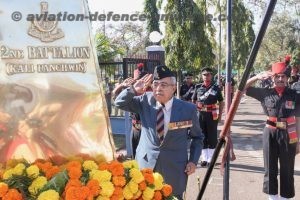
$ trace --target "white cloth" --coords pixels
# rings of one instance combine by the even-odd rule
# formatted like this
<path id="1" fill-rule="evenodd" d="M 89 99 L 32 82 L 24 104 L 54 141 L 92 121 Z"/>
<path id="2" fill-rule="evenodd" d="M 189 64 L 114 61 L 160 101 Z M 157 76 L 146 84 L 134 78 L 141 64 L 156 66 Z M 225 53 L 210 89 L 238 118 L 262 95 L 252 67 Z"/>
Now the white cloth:
<path id="1" fill-rule="evenodd" d="M 279 200 L 278 195 L 269 195 L 268 198 L 268 200 Z"/>

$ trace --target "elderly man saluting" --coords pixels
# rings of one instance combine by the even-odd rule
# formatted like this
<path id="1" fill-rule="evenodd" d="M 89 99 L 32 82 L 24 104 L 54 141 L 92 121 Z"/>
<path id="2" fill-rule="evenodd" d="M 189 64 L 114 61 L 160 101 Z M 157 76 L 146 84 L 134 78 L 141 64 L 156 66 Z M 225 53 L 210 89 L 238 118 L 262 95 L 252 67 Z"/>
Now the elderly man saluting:
<path id="1" fill-rule="evenodd" d="M 172 97 L 176 89 L 176 80 L 174 74 L 165 66 L 157 66 L 154 71 L 153 75 L 148 74 L 138 81 L 132 86 L 122 91 L 115 100 L 115 105 L 119 108 L 131 112 L 139 113 L 141 117 L 141 136 L 139 144 L 136 151 L 136 159 L 139 164 L 140 168 L 151 168 L 162 174 L 166 183 L 170 184 L 173 188 L 173 193 L 178 199 L 182 199 L 187 183 L 187 176 L 195 172 L 196 166 L 200 157 L 203 144 L 203 135 L 198 122 L 197 111 L 195 105 Z M 152 86 L 153 91 L 144 93 L 145 88 L 153 81 Z M 188 157 L 188 142 L 190 137 L 192 139 L 190 147 L 190 154 Z M 188 135 L 188 128 L 191 129 Z"/>

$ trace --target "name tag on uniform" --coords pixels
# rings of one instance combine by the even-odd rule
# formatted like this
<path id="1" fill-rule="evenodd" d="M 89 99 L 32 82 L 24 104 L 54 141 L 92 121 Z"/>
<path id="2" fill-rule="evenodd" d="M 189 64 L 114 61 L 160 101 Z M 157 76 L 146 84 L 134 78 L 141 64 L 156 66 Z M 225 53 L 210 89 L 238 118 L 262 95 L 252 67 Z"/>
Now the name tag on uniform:
<path id="1" fill-rule="evenodd" d="M 171 130 L 179 129 L 183 128 L 187 128 L 192 127 L 192 120 L 187 120 L 189 121 L 172 122 L 171 121 L 168 125 L 168 129 Z"/>

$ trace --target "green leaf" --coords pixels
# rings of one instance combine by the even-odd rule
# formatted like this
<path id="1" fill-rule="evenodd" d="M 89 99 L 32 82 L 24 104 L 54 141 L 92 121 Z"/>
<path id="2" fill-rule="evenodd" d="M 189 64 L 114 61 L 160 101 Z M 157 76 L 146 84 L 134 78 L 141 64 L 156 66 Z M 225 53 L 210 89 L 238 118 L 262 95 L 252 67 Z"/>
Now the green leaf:
<path id="1" fill-rule="evenodd" d="M 52 189 L 56 191 L 61 195 L 62 194 L 67 183 L 69 179 L 68 175 L 66 170 L 63 171 L 57 174 L 49 181 L 48 182 L 41 190 L 40 193 L 48 190 Z"/>

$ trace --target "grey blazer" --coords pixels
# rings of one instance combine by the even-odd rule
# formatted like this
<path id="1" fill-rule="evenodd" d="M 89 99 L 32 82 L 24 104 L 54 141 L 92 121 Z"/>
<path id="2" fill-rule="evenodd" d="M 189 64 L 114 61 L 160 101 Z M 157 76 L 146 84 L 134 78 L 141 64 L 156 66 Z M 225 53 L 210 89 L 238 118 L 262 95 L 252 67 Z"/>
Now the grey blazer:
<path id="1" fill-rule="evenodd" d="M 127 88 L 118 95 L 115 101 L 115 106 L 123 110 L 140 114 L 142 127 L 141 128 L 141 137 L 136 152 L 136 159 L 140 168 L 151 168 L 162 174 L 166 183 L 170 184 L 173 188 L 173 194 L 180 195 L 185 191 L 187 180 L 187 176 L 185 171 L 186 164 L 190 161 L 197 165 L 203 145 L 204 136 L 201 131 L 195 105 L 191 103 L 174 98 L 171 111 L 170 123 L 175 122 L 184 122 L 188 121 L 192 122 L 189 133 L 187 128 L 175 128 L 168 131 L 162 143 L 160 144 L 156 131 L 156 116 L 157 112 L 156 105 L 156 101 L 153 96 L 153 92 L 148 92 L 140 96 L 135 96 L 131 88 Z M 188 157 L 188 143 L 191 138 L 190 154 Z"/>

